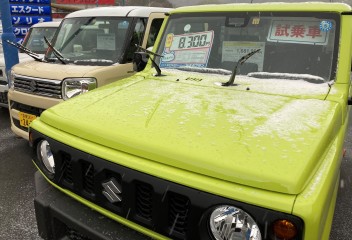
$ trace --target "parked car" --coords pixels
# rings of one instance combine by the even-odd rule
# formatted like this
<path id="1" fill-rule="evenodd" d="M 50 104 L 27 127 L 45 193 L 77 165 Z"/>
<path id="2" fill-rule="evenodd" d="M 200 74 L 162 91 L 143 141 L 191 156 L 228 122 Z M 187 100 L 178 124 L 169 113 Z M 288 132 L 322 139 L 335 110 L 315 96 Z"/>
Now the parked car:
<path id="1" fill-rule="evenodd" d="M 156 239 L 250 239 L 323 240 L 329 238 L 339 184 L 340 169 L 351 101 L 351 96 L 352 10 L 349 5 L 338 3 L 263 3 L 259 4 L 232 4 L 184 7 L 171 11 L 164 24 L 153 50 L 135 54 L 136 67 L 143 66 L 149 54 L 150 60 L 144 70 L 133 76 L 108 85 L 46 110 L 30 127 L 30 142 L 34 150 L 34 162 L 40 171 L 36 173 L 36 192 L 35 205 L 39 231 L 44 239 L 67 236 L 70 231 L 89 239 L 117 239 L 120 232 L 127 233 L 135 231 Z"/>
<path id="2" fill-rule="evenodd" d="M 49 40 L 51 40 L 56 30 L 60 25 L 60 21 L 55 21 L 51 22 L 44 22 L 35 24 L 30 27 L 27 33 L 22 45 L 32 51 L 40 55 L 43 57 L 47 49 L 47 46 L 43 39 L 45 35 Z M 7 96 L 8 92 L 8 80 L 6 75 L 6 71 L 5 62 L 2 50 L 2 46 L 1 45 L 0 60 L 0 107 L 8 107 L 8 100 Z M 34 59 L 28 55 L 21 50 L 19 53 L 19 62 L 26 62 Z"/>
<path id="3" fill-rule="evenodd" d="M 11 129 L 18 136 L 28 139 L 28 127 L 31 121 L 40 115 L 42 111 L 63 101 L 93 89 L 134 74 L 132 61 L 134 52 L 137 48 L 135 44 L 146 48 L 153 45 L 166 13 L 171 9 L 167 8 L 144 7 L 103 7 L 76 11 L 66 16 L 61 25 L 49 51 L 42 62 L 28 62 L 15 65 L 12 70 L 12 86 L 9 91 L 9 106 L 11 121 Z"/>
<path id="4" fill-rule="evenodd" d="M 2 21 L 0 21 L 0 43 L 2 43 L 2 39 L 1 36 L 3 31 L 2 28 Z M 3 48 L 1 44 L 0 46 L 0 54 L 4 53 L 3 52 Z"/>

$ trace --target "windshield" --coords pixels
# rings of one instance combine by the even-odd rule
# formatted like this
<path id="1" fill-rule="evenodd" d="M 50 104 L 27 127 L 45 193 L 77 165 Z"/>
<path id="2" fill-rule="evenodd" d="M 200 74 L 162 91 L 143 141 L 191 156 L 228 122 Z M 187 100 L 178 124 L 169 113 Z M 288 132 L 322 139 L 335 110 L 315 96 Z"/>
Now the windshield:
<path id="1" fill-rule="evenodd" d="M 251 72 L 251 76 L 266 78 L 284 78 L 288 76 L 292 79 L 303 74 L 329 81 L 335 77 L 339 24 L 338 16 L 334 14 L 308 13 L 246 12 L 233 12 L 231 13 L 199 14 L 177 14 L 171 16 L 163 35 L 158 51 L 164 57 L 157 59 L 161 68 L 175 68 L 179 69 L 186 68 L 220 69 L 227 70 L 228 74 L 232 74 L 239 60 L 243 57 L 247 60 L 241 62 L 236 70 L 238 75 L 247 75 Z"/>
<path id="2" fill-rule="evenodd" d="M 27 33 L 26 37 L 23 42 L 23 46 L 27 48 L 36 53 L 43 54 L 45 53 L 48 47 L 44 40 L 44 35 L 47 39 L 51 40 L 53 37 L 57 28 L 55 27 L 32 27 L 34 28 L 30 28 L 29 32 Z"/>
<path id="3" fill-rule="evenodd" d="M 65 19 L 62 24 L 57 35 L 57 38 L 52 41 L 54 41 L 53 45 L 61 54 L 64 59 L 67 63 L 96 65 L 94 64 L 105 65 L 110 65 L 119 61 L 121 56 L 123 53 L 122 48 L 124 44 L 128 29 L 131 19 L 126 18 L 108 17 L 84 17 L 80 18 Z M 57 61 L 57 57 L 50 51 L 46 58 L 53 61 Z"/>

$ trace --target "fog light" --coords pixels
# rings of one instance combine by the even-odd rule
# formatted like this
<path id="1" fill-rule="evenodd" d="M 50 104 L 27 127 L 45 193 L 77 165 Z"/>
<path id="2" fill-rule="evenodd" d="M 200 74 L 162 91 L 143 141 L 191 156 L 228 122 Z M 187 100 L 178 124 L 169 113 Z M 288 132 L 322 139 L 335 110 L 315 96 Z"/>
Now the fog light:
<path id="1" fill-rule="evenodd" d="M 283 219 L 282 220 L 278 220 L 274 222 L 273 227 L 273 232 L 276 240 L 277 239 L 282 239 L 289 240 L 294 239 L 294 238 L 297 234 L 297 228 L 291 221 Z"/>
<path id="2" fill-rule="evenodd" d="M 218 240 L 261 240 L 261 234 L 258 226 L 250 215 L 244 211 L 238 208 L 231 206 L 225 206 L 218 206 L 212 213 L 210 217 L 210 228 L 214 238 Z"/>
<path id="3" fill-rule="evenodd" d="M 44 167 L 46 171 L 50 174 L 54 174 L 55 172 L 55 164 L 53 155 L 49 144 L 46 140 L 41 140 L 43 141 L 40 141 L 37 147 L 37 151 L 38 159 L 40 160 Z"/>

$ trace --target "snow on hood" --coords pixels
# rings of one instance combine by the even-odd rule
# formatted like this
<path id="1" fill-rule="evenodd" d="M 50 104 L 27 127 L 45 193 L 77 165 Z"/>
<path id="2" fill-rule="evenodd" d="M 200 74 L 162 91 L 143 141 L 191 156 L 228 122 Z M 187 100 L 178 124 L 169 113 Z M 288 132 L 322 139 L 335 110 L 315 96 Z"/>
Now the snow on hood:
<path id="1" fill-rule="evenodd" d="M 324 116 L 326 108 L 326 104 L 318 104 L 316 100 L 309 100 L 300 100 L 294 101 L 288 104 L 280 110 L 268 116 L 266 122 L 262 125 L 256 127 L 253 132 L 253 135 L 257 137 L 258 136 L 265 135 L 269 136 L 273 134 L 287 141 L 295 141 L 296 139 L 290 137 L 293 135 L 302 134 L 312 129 L 320 129 L 320 121 Z M 289 123 L 290 128 L 287 128 L 287 122 L 291 122 Z"/>
<path id="2" fill-rule="evenodd" d="M 270 73 L 260 72 L 262 73 L 252 73 L 247 76 L 243 75 L 237 75 L 233 86 L 222 88 L 233 88 L 237 90 L 243 90 L 263 93 L 298 97 L 313 96 L 321 95 L 325 97 L 334 81 L 326 82 L 321 77 L 305 74 Z M 177 77 L 180 81 L 192 77 L 202 80 L 194 84 L 201 85 L 217 85 L 219 86 L 229 80 L 231 72 L 223 69 L 214 69 L 210 72 L 218 72 L 216 73 L 209 73 L 209 70 L 205 69 L 201 70 L 196 69 L 203 72 L 194 72 L 194 68 L 183 68 L 183 70 L 169 69 L 162 69 L 162 73 L 170 77 L 172 76 Z M 286 77 L 285 80 L 281 78 Z"/>
<path id="3" fill-rule="evenodd" d="M 284 80 L 300 80 L 304 79 L 318 83 L 320 82 L 321 83 L 325 82 L 324 78 L 321 77 L 308 74 L 298 74 L 284 73 L 280 73 L 262 72 L 255 72 L 247 74 L 250 77 L 256 77 L 269 79 L 272 78 L 284 78 Z"/>
<path id="4" fill-rule="evenodd" d="M 238 90 L 238 86 L 228 87 L 215 86 L 214 81 L 224 81 L 223 76 L 208 74 L 206 79 L 197 82 L 202 75 L 192 74 L 193 80 L 184 80 L 190 76 L 178 71 L 176 75 L 147 79 L 132 77 L 130 81 L 126 80 L 119 81 L 57 105 L 41 114 L 41 121 L 56 128 L 92 142 L 168 165 L 205 175 L 228 181 L 264 189 L 292 194 L 297 194 L 303 189 L 319 162 L 316 152 L 323 152 L 330 140 L 335 125 L 332 119 L 338 119 L 337 104 L 319 99 L 301 99 L 288 96 L 259 93 L 263 90 L 255 85 L 267 80 L 239 76 L 237 83 L 253 89 L 257 87 L 257 91 Z M 305 93 L 326 93 L 327 84 L 315 84 L 294 80 L 291 87 Z M 281 90 L 288 86 L 286 80 L 285 87 L 277 85 L 281 80 L 268 80 L 275 85 L 261 84 L 265 91 Z M 297 96 L 295 91 L 289 90 L 290 94 Z M 313 86 L 324 90 L 314 91 Z"/>

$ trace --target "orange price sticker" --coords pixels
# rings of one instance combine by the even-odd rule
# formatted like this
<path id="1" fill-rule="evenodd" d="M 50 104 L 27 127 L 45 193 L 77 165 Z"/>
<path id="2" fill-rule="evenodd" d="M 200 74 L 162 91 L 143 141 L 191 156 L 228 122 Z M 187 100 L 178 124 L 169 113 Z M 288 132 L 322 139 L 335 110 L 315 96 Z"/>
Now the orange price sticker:
<path id="1" fill-rule="evenodd" d="M 173 34 L 168 34 L 166 40 L 165 46 L 166 48 L 170 48 L 172 44 L 173 38 Z"/>

